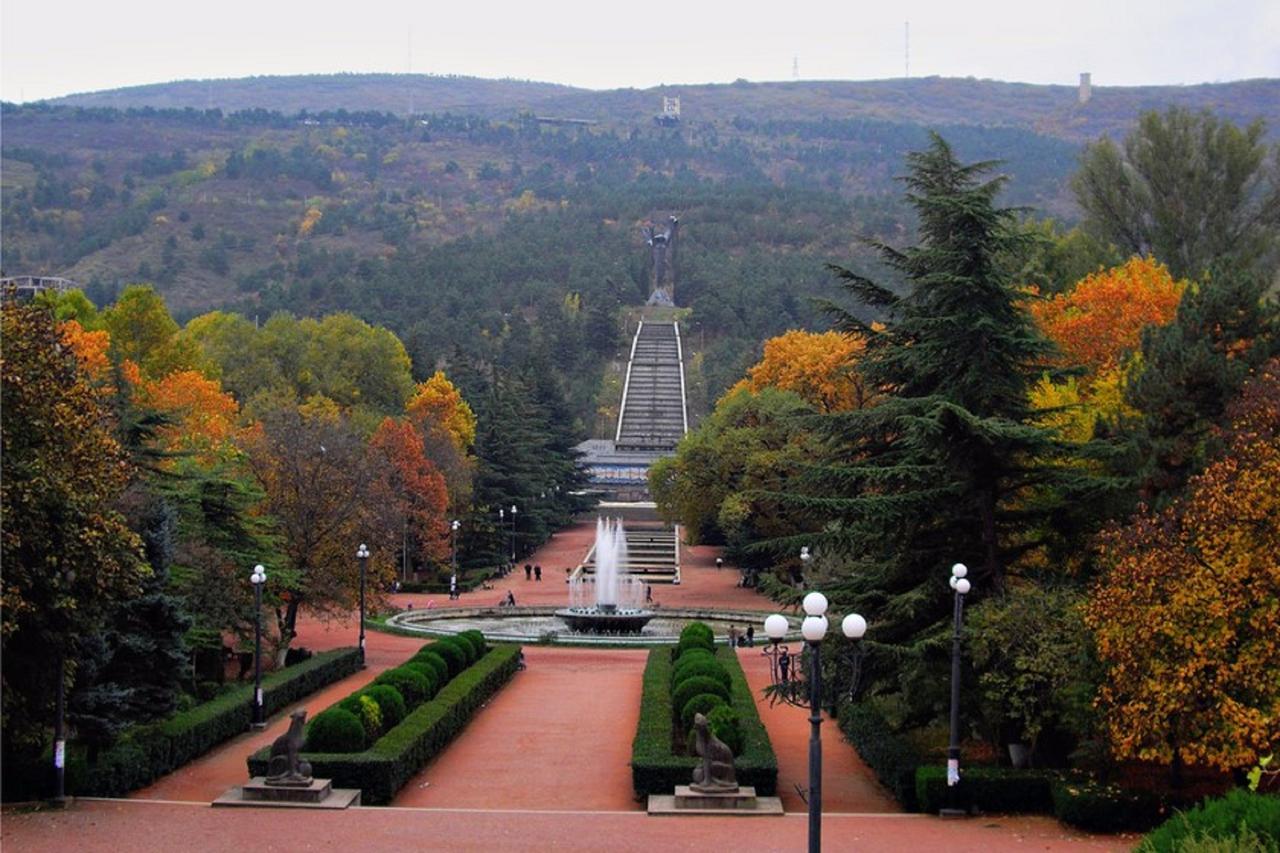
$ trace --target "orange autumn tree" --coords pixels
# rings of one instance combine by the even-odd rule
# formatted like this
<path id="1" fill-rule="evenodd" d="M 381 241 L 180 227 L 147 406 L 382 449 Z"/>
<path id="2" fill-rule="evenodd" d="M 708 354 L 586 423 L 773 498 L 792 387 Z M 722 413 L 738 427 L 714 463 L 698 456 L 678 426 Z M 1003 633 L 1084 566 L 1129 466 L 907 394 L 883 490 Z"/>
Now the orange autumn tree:
<path id="1" fill-rule="evenodd" d="M 233 457 L 237 452 L 236 448 L 242 438 L 239 407 L 234 398 L 222 389 L 219 382 L 193 370 L 175 371 L 156 380 L 139 379 L 134 389 L 136 399 L 148 407 L 168 416 L 173 422 L 157 430 L 157 436 L 165 451 L 194 454 L 203 465 Z"/>
<path id="2" fill-rule="evenodd" d="M 100 384 L 107 382 L 110 376 L 111 364 L 108 354 L 110 346 L 110 334 L 103 330 L 89 331 L 78 320 L 70 319 L 59 324 L 58 329 L 62 342 L 69 347 L 81 367 L 93 383 Z"/>
<path id="3" fill-rule="evenodd" d="M 1108 674 L 1096 699 L 1110 744 L 1117 757 L 1170 762 L 1177 783 L 1183 764 L 1207 764 L 1226 770 L 1251 766 L 1258 757 L 1280 749 L 1280 544 L 1280 360 L 1273 359 L 1245 389 L 1230 411 L 1231 428 L 1223 435 L 1227 451 L 1190 482 L 1187 493 L 1158 515 L 1142 509 L 1125 527 L 1115 526 L 1100 538 L 1100 556 L 1107 570 L 1092 591 L 1086 615 Z"/>
<path id="4" fill-rule="evenodd" d="M 437 371 L 430 379 L 417 385 L 406 407 L 407 418 L 421 436 L 425 455 L 444 476 L 453 514 L 461 514 L 470 503 L 474 465 L 471 453 L 476 434 L 476 418 L 473 411 L 458 390 L 442 371 Z"/>
<path id="5" fill-rule="evenodd" d="M 417 552 L 426 559 L 439 560 L 447 556 L 449 543 L 447 514 L 449 499 L 444 477 L 425 455 L 423 439 L 411 423 L 386 417 L 380 424 L 369 442 L 371 462 L 375 464 L 377 473 L 371 485 L 373 500 L 381 509 L 378 515 L 385 528 L 383 534 L 388 541 L 403 540 L 402 547 L 408 552 L 408 537 L 412 536 L 418 547 Z"/>
<path id="6" fill-rule="evenodd" d="M 1140 343 L 1142 330 L 1151 325 L 1165 325 L 1173 320 L 1187 282 L 1175 282 L 1164 265 L 1151 258 L 1133 257 L 1125 264 L 1087 276 L 1070 291 L 1047 300 L 1030 303 L 1030 311 L 1040 329 L 1063 350 L 1063 364 L 1085 366 L 1091 375 L 1119 363 L 1124 355 L 1137 349 Z"/>
<path id="7" fill-rule="evenodd" d="M 1062 350 L 1057 366 L 1084 367 L 1085 374 L 1060 383 L 1043 377 L 1030 392 L 1031 403 L 1036 410 L 1051 410 L 1044 419 L 1047 424 L 1058 427 L 1064 438 L 1082 443 L 1093 438 L 1098 419 L 1113 422 L 1135 414 L 1123 401 L 1122 387 L 1142 366 L 1136 355 L 1144 328 L 1153 325 L 1165 325 L 1174 319 L 1186 282 L 1175 282 L 1165 267 L 1154 259 L 1134 257 L 1125 264 L 1087 276 L 1068 292 L 1047 300 L 1030 302 L 1029 309 L 1038 326 Z"/>
<path id="8" fill-rule="evenodd" d="M 865 349 L 865 341 L 860 337 L 833 331 L 821 333 L 792 330 L 765 341 L 763 359 L 748 371 L 748 376 L 728 390 L 726 397 L 744 389 L 756 394 L 765 387 L 792 391 L 823 413 L 861 409 L 869 403 L 871 395 L 856 370 L 856 362 Z"/>

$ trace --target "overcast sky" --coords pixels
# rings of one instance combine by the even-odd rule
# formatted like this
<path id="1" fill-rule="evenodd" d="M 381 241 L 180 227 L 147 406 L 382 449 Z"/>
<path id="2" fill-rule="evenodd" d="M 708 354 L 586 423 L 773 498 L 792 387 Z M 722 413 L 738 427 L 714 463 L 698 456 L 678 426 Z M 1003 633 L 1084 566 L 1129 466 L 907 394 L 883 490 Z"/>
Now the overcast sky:
<path id="1" fill-rule="evenodd" d="M 904 74 L 904 23 L 910 22 L 910 76 L 968 76 L 1026 82 L 1075 84 L 1081 71 L 1091 71 L 1095 85 L 1182 84 L 1280 76 L 1280 0 L 971 0 L 900 0 L 896 2 L 781 0 L 696 0 L 622 3 L 615 0 L 415 0 L 307 0 L 227 0 L 211 5 L 168 0 L 5 0 L 0 8 L 0 98 L 19 101 L 177 79 L 334 72 L 405 72 L 522 78 L 594 88 L 792 78 L 796 61 L 800 79 L 878 79 Z"/>

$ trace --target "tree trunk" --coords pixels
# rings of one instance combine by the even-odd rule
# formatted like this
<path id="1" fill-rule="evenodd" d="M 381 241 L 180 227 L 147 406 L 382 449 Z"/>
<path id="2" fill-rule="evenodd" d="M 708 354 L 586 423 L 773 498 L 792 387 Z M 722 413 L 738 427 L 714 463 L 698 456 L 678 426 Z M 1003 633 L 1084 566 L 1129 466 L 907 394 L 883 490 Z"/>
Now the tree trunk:
<path id="1" fill-rule="evenodd" d="M 280 635 L 280 641 L 277 650 L 275 663 L 276 669 L 284 669 L 286 657 L 292 641 L 296 636 L 296 623 L 300 605 L 300 601 L 295 598 L 288 602 L 283 613 L 277 608 L 277 622 Z"/>

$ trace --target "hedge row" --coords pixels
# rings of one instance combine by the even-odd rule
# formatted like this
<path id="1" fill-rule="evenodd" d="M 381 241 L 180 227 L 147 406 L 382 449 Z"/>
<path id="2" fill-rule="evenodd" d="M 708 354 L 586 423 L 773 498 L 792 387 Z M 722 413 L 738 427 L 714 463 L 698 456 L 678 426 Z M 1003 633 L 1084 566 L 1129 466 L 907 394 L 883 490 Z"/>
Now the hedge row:
<path id="1" fill-rule="evenodd" d="M 521 648 L 516 645 L 497 645 L 476 663 L 455 677 L 431 700 L 420 705 L 366 750 L 358 753 L 304 753 L 315 776 L 332 779 L 335 787 L 361 789 L 363 803 L 367 805 L 388 804 L 404 784 L 417 773 L 454 738 L 483 704 L 514 675 L 517 669 Z M 249 757 L 248 763 L 250 775 L 265 775 L 270 749 L 263 749 Z"/>
<path id="2" fill-rule="evenodd" d="M 1193 848 L 1204 850 L 1280 850 L 1280 796 L 1235 789 L 1222 797 L 1208 799 L 1195 808 L 1174 815 L 1158 828 L 1143 838 L 1137 849 L 1138 853 L 1172 853 Z"/>
<path id="3" fill-rule="evenodd" d="M 838 724 L 844 736 L 874 773 L 881 784 L 890 791 L 907 812 L 922 811 L 916 801 L 916 773 L 924 760 L 915 747 L 893 732 L 882 716 L 870 706 L 850 703 L 840 706 Z"/>
<path id="4" fill-rule="evenodd" d="M 166 719 L 127 730 L 90 765 L 84 747 L 73 743 L 68 751 L 65 783 L 69 795 L 118 797 L 142 787 L 197 758 L 219 744 L 249 729 L 252 719 L 253 687 L 250 683 Z M 264 713 L 269 716 L 304 697 L 357 671 L 361 665 L 357 648 L 344 648 L 314 655 L 306 661 L 265 676 L 262 680 Z M 54 794 L 54 778 L 50 756 L 37 767 L 13 768 L 14 773 L 6 773 L 4 797 L 8 800 L 47 798 Z"/>
<path id="5" fill-rule="evenodd" d="M 1168 808 L 1157 795 L 1070 777 L 1054 771 L 985 767 L 973 767 L 963 770 L 960 783 L 949 791 L 946 785 L 945 769 L 939 766 L 918 767 L 916 778 L 918 804 L 922 812 L 935 813 L 943 807 L 982 812 L 1051 814 L 1063 823 L 1092 832 L 1144 831 L 1159 823 L 1168 813 Z"/>
<path id="6" fill-rule="evenodd" d="M 676 786 L 689 784 L 698 759 L 694 756 L 674 755 L 672 749 L 674 717 L 671 692 L 672 659 L 669 649 L 655 649 L 650 652 L 643 678 L 641 706 L 632 755 L 633 786 L 638 800 L 652 794 L 670 794 Z M 744 750 L 735 759 L 736 776 L 741 785 L 754 786 L 759 795 L 771 796 L 776 793 L 777 761 L 766 731 L 756 709 L 755 701 L 734 651 L 724 648 L 716 651 L 717 658 L 731 676 L 730 705 L 738 714 L 744 741 Z"/>

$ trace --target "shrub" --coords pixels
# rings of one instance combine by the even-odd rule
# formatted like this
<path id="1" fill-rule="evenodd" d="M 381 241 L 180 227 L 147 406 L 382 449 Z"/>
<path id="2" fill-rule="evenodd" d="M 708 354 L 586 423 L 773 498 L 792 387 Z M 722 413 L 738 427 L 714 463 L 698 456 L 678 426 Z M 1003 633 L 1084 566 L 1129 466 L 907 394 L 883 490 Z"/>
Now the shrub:
<path id="1" fill-rule="evenodd" d="M 701 645 L 694 645 L 685 648 L 682 652 L 674 656 L 674 666 L 677 667 L 688 662 L 698 659 L 706 661 L 715 661 L 715 652 Z"/>
<path id="2" fill-rule="evenodd" d="M 695 715 L 700 713 L 707 716 L 714 708 L 727 706 L 727 702 L 719 695 L 707 693 L 697 695 L 688 700 L 681 708 L 680 717 L 683 728 L 687 732 L 692 732 Z"/>
<path id="3" fill-rule="evenodd" d="M 736 710 L 729 706 L 714 708 L 708 716 L 709 729 L 713 735 L 724 743 L 733 753 L 735 757 L 741 753 L 743 746 L 743 735 L 739 716 Z"/>
<path id="4" fill-rule="evenodd" d="M 673 689 L 692 678 L 709 678 L 721 684 L 726 690 L 730 688 L 732 681 L 727 670 L 713 658 L 707 658 L 697 657 L 687 662 L 683 659 L 678 662 L 672 673 L 671 682 Z"/>
<path id="5" fill-rule="evenodd" d="M 366 729 L 359 718 L 346 709 L 339 707 L 329 709 L 316 716 L 308 725 L 304 750 L 312 752 L 339 753 L 359 752 L 364 748 Z"/>
<path id="6" fill-rule="evenodd" d="M 411 660 L 401 665 L 397 668 L 408 670 L 417 673 L 427 680 L 427 691 L 424 697 L 424 701 L 431 699 L 438 692 L 439 684 L 436 677 L 436 671 L 425 662 Z"/>
<path id="7" fill-rule="evenodd" d="M 416 653 L 410 662 L 425 664 L 434 670 L 436 687 L 441 687 L 449 680 L 450 674 L 449 667 L 445 659 L 436 652 L 425 649 Z"/>
<path id="8" fill-rule="evenodd" d="M 433 652 L 444 660 L 448 668 L 449 679 L 454 677 L 468 666 L 467 655 L 456 642 L 441 640 L 426 646 L 424 650 Z"/>
<path id="9" fill-rule="evenodd" d="M 384 729 L 390 729 L 402 721 L 407 712 L 407 707 L 403 697 L 394 686 L 387 684 L 374 684 L 363 691 L 377 703 L 380 710 Z"/>
<path id="10" fill-rule="evenodd" d="M 474 649 L 477 659 L 483 656 L 488 650 L 488 646 L 483 634 L 479 629 L 471 629 L 459 633 L 457 636 L 470 642 Z"/>
<path id="11" fill-rule="evenodd" d="M 325 753 L 308 750 L 306 755 L 315 776 L 332 779 L 334 787 L 361 788 L 363 804 L 376 805 L 389 803 L 401 787 L 449 744 L 475 713 L 516 672 L 520 651 L 519 645 L 499 645 L 490 650 L 482 660 L 445 686 L 434 699 L 411 711 L 400 724 L 387 732 L 366 750 L 352 754 Z M 261 775 L 266 768 L 269 750 L 264 748 L 250 756 L 248 763 L 251 775 Z"/>
<path id="12" fill-rule="evenodd" d="M 1239 849 L 1280 850 L 1280 797 L 1236 789 L 1219 798 L 1208 799 L 1200 805 L 1185 812 L 1175 814 L 1144 838 L 1138 848 L 1139 853 L 1171 853 L 1182 850 L 1189 841 L 1241 842 Z M 1261 843 L 1252 848 L 1247 847 L 1246 831 Z M 1214 849 L 1231 849 L 1224 845 Z"/>
<path id="13" fill-rule="evenodd" d="M 465 662 L 464 666 L 470 666 L 478 658 L 475 646 L 467 640 L 455 635 L 450 637 L 445 637 L 438 641 L 436 645 L 451 645 L 461 651 L 464 656 Z"/>
<path id="14" fill-rule="evenodd" d="M 936 765 L 924 765 L 916 769 L 916 796 L 920 811 L 935 814 L 943 807 L 1001 813 L 1049 813 L 1052 808 L 1051 784 L 1054 777 L 1050 772 L 1036 770 L 1019 770 L 995 767 L 972 767 L 963 769 L 960 783 L 952 789 L 946 785 L 946 768 Z"/>
<path id="15" fill-rule="evenodd" d="M 673 752 L 675 721 L 671 699 L 673 657 L 666 649 L 655 649 L 650 652 L 642 683 L 641 705 L 632 752 L 633 787 L 638 799 L 653 794 L 669 794 L 676 785 L 688 784 L 698 759 Z M 743 736 L 742 751 L 734 759 L 739 784 L 754 787 L 760 796 L 774 796 L 777 789 L 777 760 L 756 708 L 755 697 L 746 681 L 741 665 L 732 651 L 726 648 L 720 650 L 717 658 L 731 678 L 731 706 L 738 713 Z"/>
<path id="16" fill-rule="evenodd" d="M 423 674 L 401 666 L 386 671 L 375 679 L 374 684 L 389 684 L 397 689 L 405 700 L 406 707 L 411 709 L 416 707 L 427 699 L 432 687 Z"/>
<path id="17" fill-rule="evenodd" d="M 1145 831 L 1159 823 L 1166 814 L 1166 809 L 1157 797 L 1149 792 L 1126 790 L 1114 785 L 1105 785 L 1090 781 L 1056 780 L 1051 787 L 1054 815 L 1063 823 L 1093 832 Z"/>
<path id="18" fill-rule="evenodd" d="M 679 683 L 672 691 L 672 701 L 673 707 L 683 709 L 690 699 L 701 694 L 710 694 L 719 696 L 727 702 L 729 697 L 729 689 L 720 681 L 714 678 L 706 677 L 690 677 Z"/>
<path id="19" fill-rule="evenodd" d="M 922 757 L 910 743 L 893 733 L 888 724 L 876 710 L 869 705 L 848 703 L 841 706 L 838 721 L 842 734 L 880 781 L 907 811 L 919 811 L 916 799 L 916 771 L 922 762 Z"/>
<path id="20" fill-rule="evenodd" d="M 691 649 L 702 648 L 712 652 L 715 652 L 715 639 L 712 631 L 705 623 L 691 622 L 682 629 L 677 645 L 676 658 L 678 659 Z"/>

